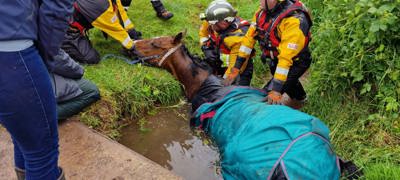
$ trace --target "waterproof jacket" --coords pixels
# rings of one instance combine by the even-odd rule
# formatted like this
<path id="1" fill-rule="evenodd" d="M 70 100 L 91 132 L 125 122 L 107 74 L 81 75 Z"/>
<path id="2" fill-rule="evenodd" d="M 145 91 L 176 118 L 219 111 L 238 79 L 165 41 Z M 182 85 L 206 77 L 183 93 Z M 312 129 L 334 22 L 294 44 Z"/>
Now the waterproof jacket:
<path id="1" fill-rule="evenodd" d="M 80 88 L 78 82 L 77 84 L 77 79 L 81 79 L 84 73 L 83 67 L 73 60 L 67 53 L 60 49 L 58 55 L 54 56 L 52 61 L 47 61 L 46 64 L 51 76 L 52 80 L 52 84 L 55 96 L 58 103 L 66 101 L 74 98 L 78 96 L 83 92 Z"/>
<path id="2" fill-rule="evenodd" d="M 207 21 L 203 21 L 203 22 L 200 28 L 199 34 L 200 40 L 200 44 L 204 44 L 205 42 L 210 41 L 216 45 L 217 51 L 219 53 L 220 59 L 222 62 L 222 66 L 227 68 L 224 75 L 224 78 L 228 76 L 231 72 L 231 70 L 234 66 L 236 62 L 242 40 L 242 38 L 245 34 L 247 30 L 249 25 L 248 21 L 242 19 L 236 16 L 235 20 L 228 29 L 223 32 L 219 33 L 213 30 Z M 240 70 L 241 73 L 246 69 L 247 63 L 249 61 L 245 61 L 241 67 Z"/>
<path id="3" fill-rule="evenodd" d="M 127 31 L 134 28 L 133 24 L 130 20 L 122 5 L 120 0 L 77 0 L 75 6 L 74 4 L 75 10 L 74 16 L 75 22 L 70 25 L 75 26 L 82 26 L 76 28 L 81 29 L 88 29 L 92 26 L 97 28 L 118 41 L 127 49 L 131 49 L 133 45 L 133 41 L 130 37 Z M 78 19 L 81 14 L 85 19 Z"/>
<path id="4" fill-rule="evenodd" d="M 257 39 L 258 40 L 264 55 L 273 60 L 277 60 L 277 67 L 273 78 L 284 82 L 287 80 L 288 72 L 294 61 L 300 59 L 298 58 L 303 52 L 309 54 L 308 47 L 309 33 L 311 25 L 312 25 L 311 20 L 303 4 L 297 0 L 293 2 L 288 0 L 279 5 L 282 7 L 280 7 L 271 13 L 262 9 L 257 10 L 252 20 L 251 26 L 242 40 L 242 44 L 239 51 L 239 57 L 249 57 L 254 46 Z M 276 27 L 272 29 L 269 35 L 265 34 L 268 30 L 269 27 L 275 19 L 279 18 L 282 13 L 287 13 L 287 9 L 297 2 L 306 11 L 298 10 L 292 11 L 284 16 L 276 23 Z M 272 41 L 272 46 L 275 46 L 275 51 L 270 51 L 268 45 L 265 44 L 266 41 Z"/>
<path id="5" fill-rule="evenodd" d="M 59 48 L 60 50 L 61 43 L 64 37 L 65 30 L 68 26 L 68 22 L 73 9 L 72 6 L 72 0 L 0 0 L 0 41 L 19 40 L 27 39 L 37 41 L 39 41 L 38 45 L 42 48 L 42 53 L 45 53 L 50 56 L 57 55 Z"/>

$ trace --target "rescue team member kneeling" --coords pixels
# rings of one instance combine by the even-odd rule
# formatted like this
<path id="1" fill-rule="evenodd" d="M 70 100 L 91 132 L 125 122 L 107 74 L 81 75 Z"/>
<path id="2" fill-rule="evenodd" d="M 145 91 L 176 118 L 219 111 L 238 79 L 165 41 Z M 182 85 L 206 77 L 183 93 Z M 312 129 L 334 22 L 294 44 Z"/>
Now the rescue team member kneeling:
<path id="1" fill-rule="evenodd" d="M 250 24 L 246 21 L 236 16 L 237 12 L 231 5 L 231 4 L 224 0 L 217 0 L 210 3 L 205 13 L 201 15 L 203 20 L 205 20 L 202 24 L 199 32 L 200 42 L 202 46 L 202 50 L 206 56 L 206 60 L 211 67 L 213 67 L 214 74 L 223 76 L 224 80 L 224 85 L 230 85 L 233 83 L 240 85 L 246 86 L 250 85 L 253 71 L 253 63 L 251 59 L 245 61 L 239 65 L 236 64 L 236 61 L 242 39 L 248 29 Z M 244 58 L 248 59 L 249 57 Z"/>
<path id="2" fill-rule="evenodd" d="M 262 51 L 262 59 L 269 59 L 270 70 L 273 76 L 272 80 L 264 87 L 268 92 L 267 100 L 269 104 L 282 104 L 282 93 L 288 93 L 290 100 L 284 103 L 295 108 L 300 108 L 306 98 L 306 94 L 299 80 L 299 79 L 309 67 L 311 63 L 311 54 L 308 46 L 310 38 L 310 30 L 312 23 L 309 12 L 299 0 L 260 0 L 261 7 L 255 14 L 253 18 L 252 23 L 247 33 L 243 39 L 240 49 L 238 61 L 245 62 L 246 58 L 250 56 L 256 40 L 259 42 Z"/>
<path id="3" fill-rule="evenodd" d="M 95 102 L 100 99 L 100 94 L 99 90 L 95 84 L 88 80 L 83 78 L 84 72 L 84 68 L 72 59 L 67 53 L 60 49 L 58 54 L 50 60 L 46 60 L 46 65 L 48 69 L 54 92 L 55 97 L 57 102 L 57 116 L 58 120 L 64 120 L 80 112 L 85 108 L 89 106 Z"/>
<path id="4" fill-rule="evenodd" d="M 73 20 L 70 24 L 70 28 L 67 32 L 62 47 L 73 59 L 80 62 L 92 64 L 100 62 L 100 57 L 97 51 L 92 46 L 86 34 L 89 29 L 95 27 L 101 30 L 105 34 L 105 38 L 108 35 L 120 42 L 128 54 L 133 54 L 129 51 L 134 51 L 133 44 L 133 39 L 141 39 L 141 32 L 135 30 L 134 26 L 128 17 L 121 3 L 121 0 L 77 0 L 74 4 L 74 11 Z"/>

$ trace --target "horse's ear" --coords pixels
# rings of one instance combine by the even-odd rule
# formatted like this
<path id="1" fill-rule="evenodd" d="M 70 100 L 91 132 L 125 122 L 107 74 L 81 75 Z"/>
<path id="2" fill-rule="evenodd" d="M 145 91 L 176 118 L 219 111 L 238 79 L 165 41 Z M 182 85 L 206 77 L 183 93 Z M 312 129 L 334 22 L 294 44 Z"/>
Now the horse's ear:
<path id="1" fill-rule="evenodd" d="M 186 31 L 186 29 L 183 31 L 178 33 L 174 38 L 174 44 L 178 44 L 181 43 L 181 42 L 184 37 L 185 36 L 186 36 L 187 29 Z"/>

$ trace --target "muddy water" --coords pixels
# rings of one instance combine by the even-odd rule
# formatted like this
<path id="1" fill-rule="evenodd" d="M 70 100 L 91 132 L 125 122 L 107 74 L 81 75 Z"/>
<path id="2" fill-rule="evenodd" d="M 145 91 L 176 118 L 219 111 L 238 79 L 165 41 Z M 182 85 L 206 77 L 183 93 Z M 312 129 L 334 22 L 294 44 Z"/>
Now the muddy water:
<path id="1" fill-rule="evenodd" d="M 145 117 L 145 121 L 142 120 L 127 127 L 122 130 L 122 136 L 120 143 L 130 148 L 166 168 L 181 176 L 185 179 L 194 180 L 203 180 L 222 179 L 218 173 L 218 162 L 219 156 L 215 147 L 208 145 L 207 140 L 196 135 L 190 130 L 189 123 L 189 105 L 183 105 L 183 106 L 171 108 L 158 108 L 155 114 Z"/>

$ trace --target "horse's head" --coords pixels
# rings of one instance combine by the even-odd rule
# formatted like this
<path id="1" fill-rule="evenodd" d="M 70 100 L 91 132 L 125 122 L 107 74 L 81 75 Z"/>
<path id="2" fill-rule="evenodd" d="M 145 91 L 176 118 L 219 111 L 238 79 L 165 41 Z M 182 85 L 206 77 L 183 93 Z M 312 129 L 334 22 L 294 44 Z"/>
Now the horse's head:
<path id="1" fill-rule="evenodd" d="M 155 66 L 162 67 L 165 65 L 172 54 L 179 50 L 182 45 L 182 40 L 185 35 L 185 32 L 181 32 L 174 36 L 170 36 L 156 37 L 151 39 L 139 40 L 135 41 L 135 45 L 138 56 L 139 56 L 143 59 L 145 59 L 148 64 Z"/>

